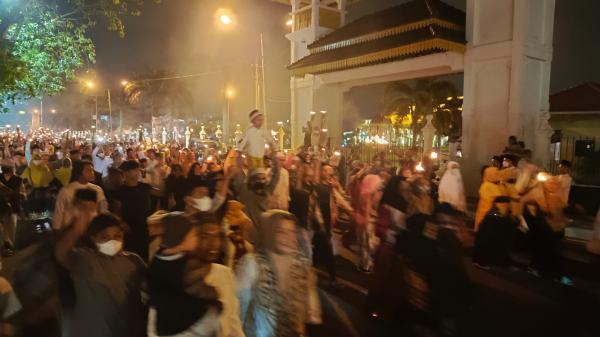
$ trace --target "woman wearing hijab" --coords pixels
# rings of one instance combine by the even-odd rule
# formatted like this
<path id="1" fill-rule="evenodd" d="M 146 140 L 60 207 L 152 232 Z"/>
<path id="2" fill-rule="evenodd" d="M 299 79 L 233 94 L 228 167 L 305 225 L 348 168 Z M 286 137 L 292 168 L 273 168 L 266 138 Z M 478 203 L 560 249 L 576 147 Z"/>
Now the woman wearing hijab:
<path id="1" fill-rule="evenodd" d="M 462 176 L 460 170 L 460 166 L 457 162 L 451 161 L 447 163 L 447 169 L 444 173 L 440 182 L 438 192 L 438 199 L 440 203 L 450 203 L 454 208 L 463 212 L 466 212 L 466 198 Z"/>
<path id="2" fill-rule="evenodd" d="M 479 200 L 475 217 L 475 231 L 479 230 L 479 226 L 488 212 L 492 207 L 496 197 L 504 195 L 503 189 L 499 186 L 500 180 L 500 174 L 498 168 L 494 167 L 489 167 L 484 170 L 483 178 L 483 182 L 480 187 L 479 192 Z"/>
<path id="3" fill-rule="evenodd" d="M 256 253 L 246 255 L 240 260 L 237 270 L 238 295 L 240 299 L 240 315 L 244 331 L 247 337 L 296 337 L 305 336 L 305 324 L 321 324 L 320 306 L 316 292 L 316 281 L 308 256 L 310 248 L 307 231 L 297 225 L 295 217 L 290 213 L 279 210 L 272 210 L 261 214 Z"/>

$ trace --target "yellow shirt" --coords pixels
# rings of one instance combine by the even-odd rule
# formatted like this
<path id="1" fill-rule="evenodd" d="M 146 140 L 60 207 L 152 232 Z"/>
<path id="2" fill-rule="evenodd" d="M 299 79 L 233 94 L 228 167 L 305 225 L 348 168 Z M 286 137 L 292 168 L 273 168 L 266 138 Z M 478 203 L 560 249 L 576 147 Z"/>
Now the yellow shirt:
<path id="1" fill-rule="evenodd" d="M 31 186 L 35 188 L 44 187 L 48 187 L 50 183 L 54 177 L 52 173 L 48 167 L 44 165 L 29 165 L 24 171 L 21 175 L 21 178 L 28 181 Z"/>
<path id="2" fill-rule="evenodd" d="M 56 170 L 55 171 L 55 177 L 61 182 L 62 186 L 65 186 L 69 184 L 71 176 L 72 170 L 72 168 L 71 168 L 62 167 Z"/>
<path id="3" fill-rule="evenodd" d="M 479 200 L 476 212 L 475 221 L 475 231 L 477 231 L 480 224 L 493 205 L 493 203 L 496 197 L 505 195 L 502 188 L 497 184 L 492 183 L 487 181 L 483 182 L 479 190 Z"/>

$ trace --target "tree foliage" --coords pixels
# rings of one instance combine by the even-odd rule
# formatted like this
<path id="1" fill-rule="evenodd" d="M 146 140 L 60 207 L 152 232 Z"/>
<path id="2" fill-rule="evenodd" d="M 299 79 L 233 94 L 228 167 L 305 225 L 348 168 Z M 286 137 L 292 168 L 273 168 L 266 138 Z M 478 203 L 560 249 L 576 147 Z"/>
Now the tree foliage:
<path id="1" fill-rule="evenodd" d="M 192 103 L 191 94 L 184 81 L 180 79 L 174 79 L 173 74 L 165 70 L 159 69 L 148 68 L 140 72 L 134 74 L 131 81 L 123 88 L 123 96 L 126 103 L 143 111 L 144 115 L 144 119 L 148 120 L 152 116 L 161 116 L 169 114 L 175 118 L 183 118 L 188 117 Z"/>
<path id="2" fill-rule="evenodd" d="M 108 30 L 116 32 L 122 38 L 125 34 L 125 26 L 123 20 L 128 16 L 140 15 L 144 0 L 0 0 L 0 70 L 0 105 L 5 101 L 12 101 L 58 94 L 64 90 L 66 84 L 76 78 L 78 70 L 96 61 L 93 41 L 88 37 L 89 29 L 102 22 Z M 151 0 L 157 3 L 161 0 Z"/>
<path id="3" fill-rule="evenodd" d="M 420 79 L 415 82 L 414 87 L 404 82 L 394 82 L 389 84 L 386 88 L 384 95 L 384 107 L 387 117 L 392 121 L 400 124 L 403 120 L 407 120 L 406 116 L 410 114 L 411 126 L 414 134 L 418 134 L 426 122 L 426 116 L 433 114 L 434 117 L 432 121 L 436 129 L 439 134 L 449 135 L 453 126 L 454 116 L 453 110 L 449 105 L 453 105 L 452 101 L 447 101 L 447 97 L 451 97 L 455 98 L 457 94 L 457 90 L 453 83 L 448 81 L 432 79 Z M 458 102 L 457 98 L 453 100 Z"/>

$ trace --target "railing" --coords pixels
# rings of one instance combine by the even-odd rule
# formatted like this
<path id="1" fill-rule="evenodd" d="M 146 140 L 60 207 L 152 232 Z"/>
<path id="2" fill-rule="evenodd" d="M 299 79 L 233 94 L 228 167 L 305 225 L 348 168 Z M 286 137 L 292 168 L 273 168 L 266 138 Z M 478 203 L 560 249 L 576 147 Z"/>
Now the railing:
<path id="1" fill-rule="evenodd" d="M 333 9 L 326 7 L 321 6 L 319 9 L 320 16 L 319 19 L 319 26 L 328 28 L 335 29 L 340 28 L 341 22 L 341 14 L 337 9 Z"/>
<path id="2" fill-rule="evenodd" d="M 300 30 L 301 29 L 310 27 L 312 22 L 312 13 L 310 9 L 310 7 L 308 7 L 304 9 L 295 13 L 294 16 L 294 31 Z"/>
<path id="3" fill-rule="evenodd" d="M 553 173 L 558 173 L 560 160 L 569 160 L 572 164 L 573 177 L 576 183 L 581 184 L 600 185 L 600 139 L 595 137 L 577 136 L 560 136 L 553 139 L 552 144 L 553 158 L 548 166 L 549 171 Z"/>

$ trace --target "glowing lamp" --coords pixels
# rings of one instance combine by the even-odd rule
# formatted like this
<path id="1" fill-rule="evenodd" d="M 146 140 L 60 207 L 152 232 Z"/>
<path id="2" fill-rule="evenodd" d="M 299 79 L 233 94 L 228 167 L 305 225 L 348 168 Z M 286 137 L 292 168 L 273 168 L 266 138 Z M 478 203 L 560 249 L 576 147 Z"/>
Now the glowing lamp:
<path id="1" fill-rule="evenodd" d="M 230 25 L 232 22 L 231 16 L 224 14 L 219 17 L 220 22 L 225 25 Z"/>
<path id="2" fill-rule="evenodd" d="M 418 172 L 424 172 L 425 170 L 422 164 L 422 162 L 420 162 L 416 165 L 415 170 Z"/>
<path id="3" fill-rule="evenodd" d="M 430 158 L 432 159 L 436 159 L 438 158 L 438 154 L 437 152 L 433 152 L 430 154 Z"/>

